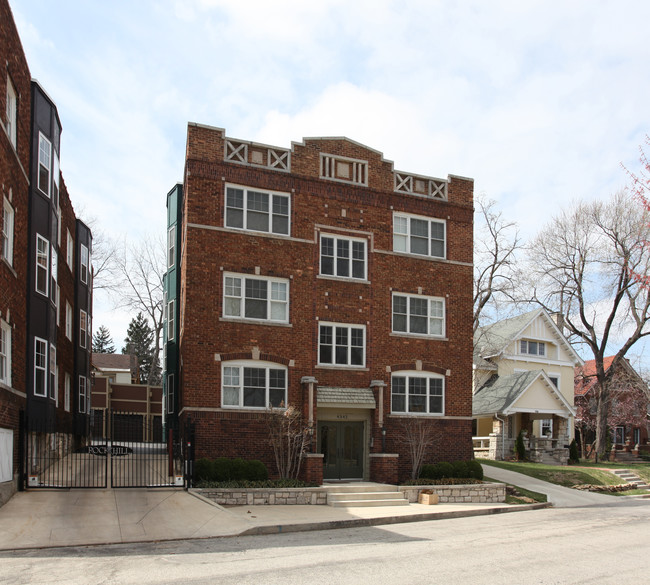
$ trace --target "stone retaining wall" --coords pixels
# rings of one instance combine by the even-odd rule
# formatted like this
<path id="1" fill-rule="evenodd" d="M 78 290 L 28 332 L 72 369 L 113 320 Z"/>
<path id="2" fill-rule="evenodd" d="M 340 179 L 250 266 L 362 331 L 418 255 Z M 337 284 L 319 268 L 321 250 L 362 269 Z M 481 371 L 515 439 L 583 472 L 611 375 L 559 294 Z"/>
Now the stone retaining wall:
<path id="1" fill-rule="evenodd" d="M 439 496 L 439 503 L 501 503 L 505 502 L 506 493 L 505 484 L 497 483 L 484 483 L 482 484 L 448 485 L 414 486 L 400 486 L 400 491 L 403 492 L 410 503 L 417 503 L 420 491 L 426 489 Z"/>

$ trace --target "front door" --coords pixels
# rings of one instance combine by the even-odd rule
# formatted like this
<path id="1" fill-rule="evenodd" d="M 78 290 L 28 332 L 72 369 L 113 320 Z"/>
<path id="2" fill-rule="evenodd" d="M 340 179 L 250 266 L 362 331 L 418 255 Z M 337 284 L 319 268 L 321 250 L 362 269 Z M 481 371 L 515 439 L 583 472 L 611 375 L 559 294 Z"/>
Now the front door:
<path id="1" fill-rule="evenodd" d="M 363 438 L 364 422 L 341 422 L 323 421 L 318 424 L 318 431 L 320 451 L 324 456 L 324 466 L 323 475 L 324 479 L 363 479 Z"/>

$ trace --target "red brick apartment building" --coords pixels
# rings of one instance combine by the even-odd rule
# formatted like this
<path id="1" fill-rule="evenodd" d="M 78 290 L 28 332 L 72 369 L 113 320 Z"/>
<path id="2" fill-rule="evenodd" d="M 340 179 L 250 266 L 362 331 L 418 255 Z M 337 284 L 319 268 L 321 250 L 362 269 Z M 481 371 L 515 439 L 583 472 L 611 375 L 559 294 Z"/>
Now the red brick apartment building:
<path id="1" fill-rule="evenodd" d="M 56 106 L 37 81 L 32 79 L 8 1 L 0 0 L 0 191 L 0 505 L 16 489 L 24 486 L 27 474 L 38 474 L 46 451 L 60 457 L 60 444 L 52 439 L 53 430 L 65 428 L 67 436 L 84 433 L 90 409 L 91 279 L 92 236 L 87 226 L 76 218 L 59 166 L 61 126 Z"/>
<path id="2" fill-rule="evenodd" d="M 227 138 L 223 129 L 189 124 L 185 176 L 177 208 L 180 231 L 178 308 L 168 306 L 172 335 L 180 337 L 179 372 L 166 371 L 180 381 L 174 405 L 182 420 L 190 416 L 196 423 L 196 456 L 257 458 L 264 461 L 273 475 L 275 466 L 265 421 L 267 408 L 291 405 L 301 410 L 312 439 L 304 473 L 313 478 L 398 482 L 410 475 L 410 460 L 404 440 L 404 424 L 413 419 L 424 420 L 435 430 L 436 441 L 425 462 L 448 461 L 472 458 L 472 302 L 473 180 L 451 175 L 445 180 L 396 171 L 380 152 L 346 138 L 307 138 L 287 149 Z M 176 262 L 175 250 L 170 250 L 170 267 Z"/>

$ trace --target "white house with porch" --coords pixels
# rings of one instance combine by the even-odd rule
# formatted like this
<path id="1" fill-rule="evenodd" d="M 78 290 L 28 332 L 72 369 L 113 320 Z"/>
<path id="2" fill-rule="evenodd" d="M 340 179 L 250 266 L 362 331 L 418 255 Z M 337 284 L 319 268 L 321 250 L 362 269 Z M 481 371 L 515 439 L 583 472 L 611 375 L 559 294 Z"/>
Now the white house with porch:
<path id="1" fill-rule="evenodd" d="M 574 432 L 574 367 L 584 364 L 554 320 L 542 308 L 480 328 L 476 332 L 474 342 L 474 383 L 473 406 L 474 431 L 473 441 L 475 458 L 507 459 L 512 457 L 516 438 L 521 430 L 529 457 L 532 461 L 566 464 L 568 457 L 568 447 Z"/>

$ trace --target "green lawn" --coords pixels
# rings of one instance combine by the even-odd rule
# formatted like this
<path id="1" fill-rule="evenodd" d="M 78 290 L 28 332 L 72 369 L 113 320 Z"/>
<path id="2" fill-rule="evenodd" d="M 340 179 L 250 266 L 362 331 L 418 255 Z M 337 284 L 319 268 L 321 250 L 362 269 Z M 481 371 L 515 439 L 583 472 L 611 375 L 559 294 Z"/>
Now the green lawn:
<path id="1" fill-rule="evenodd" d="M 506 494 L 506 503 L 515 505 L 528 504 L 536 502 L 547 503 L 547 495 L 530 490 L 525 489 L 518 486 L 514 486 L 510 484 L 506 484 L 506 486 L 516 489 L 517 495 Z M 499 483 L 499 482 L 486 476 L 483 481 L 489 481 Z"/>
<path id="2" fill-rule="evenodd" d="M 509 462 L 485 460 L 481 460 L 482 464 L 490 465 L 513 471 L 566 487 L 582 484 L 607 485 L 617 485 L 623 482 L 617 476 L 602 468 L 616 468 L 609 463 L 599 464 L 599 469 L 584 465 L 570 466 L 556 466 L 525 462 Z M 620 464 L 620 468 L 632 468 L 632 465 L 624 466 Z M 648 471 L 650 471 L 650 465 L 646 465 Z"/>
<path id="3" fill-rule="evenodd" d="M 594 468 L 592 467 L 611 469 L 613 470 L 618 469 L 628 469 L 643 479 L 648 483 L 650 483 L 650 462 L 635 463 L 615 462 L 600 462 L 596 464 L 593 462 L 590 461 L 586 462 L 581 462 L 580 464 L 570 467 L 585 468 Z"/>

